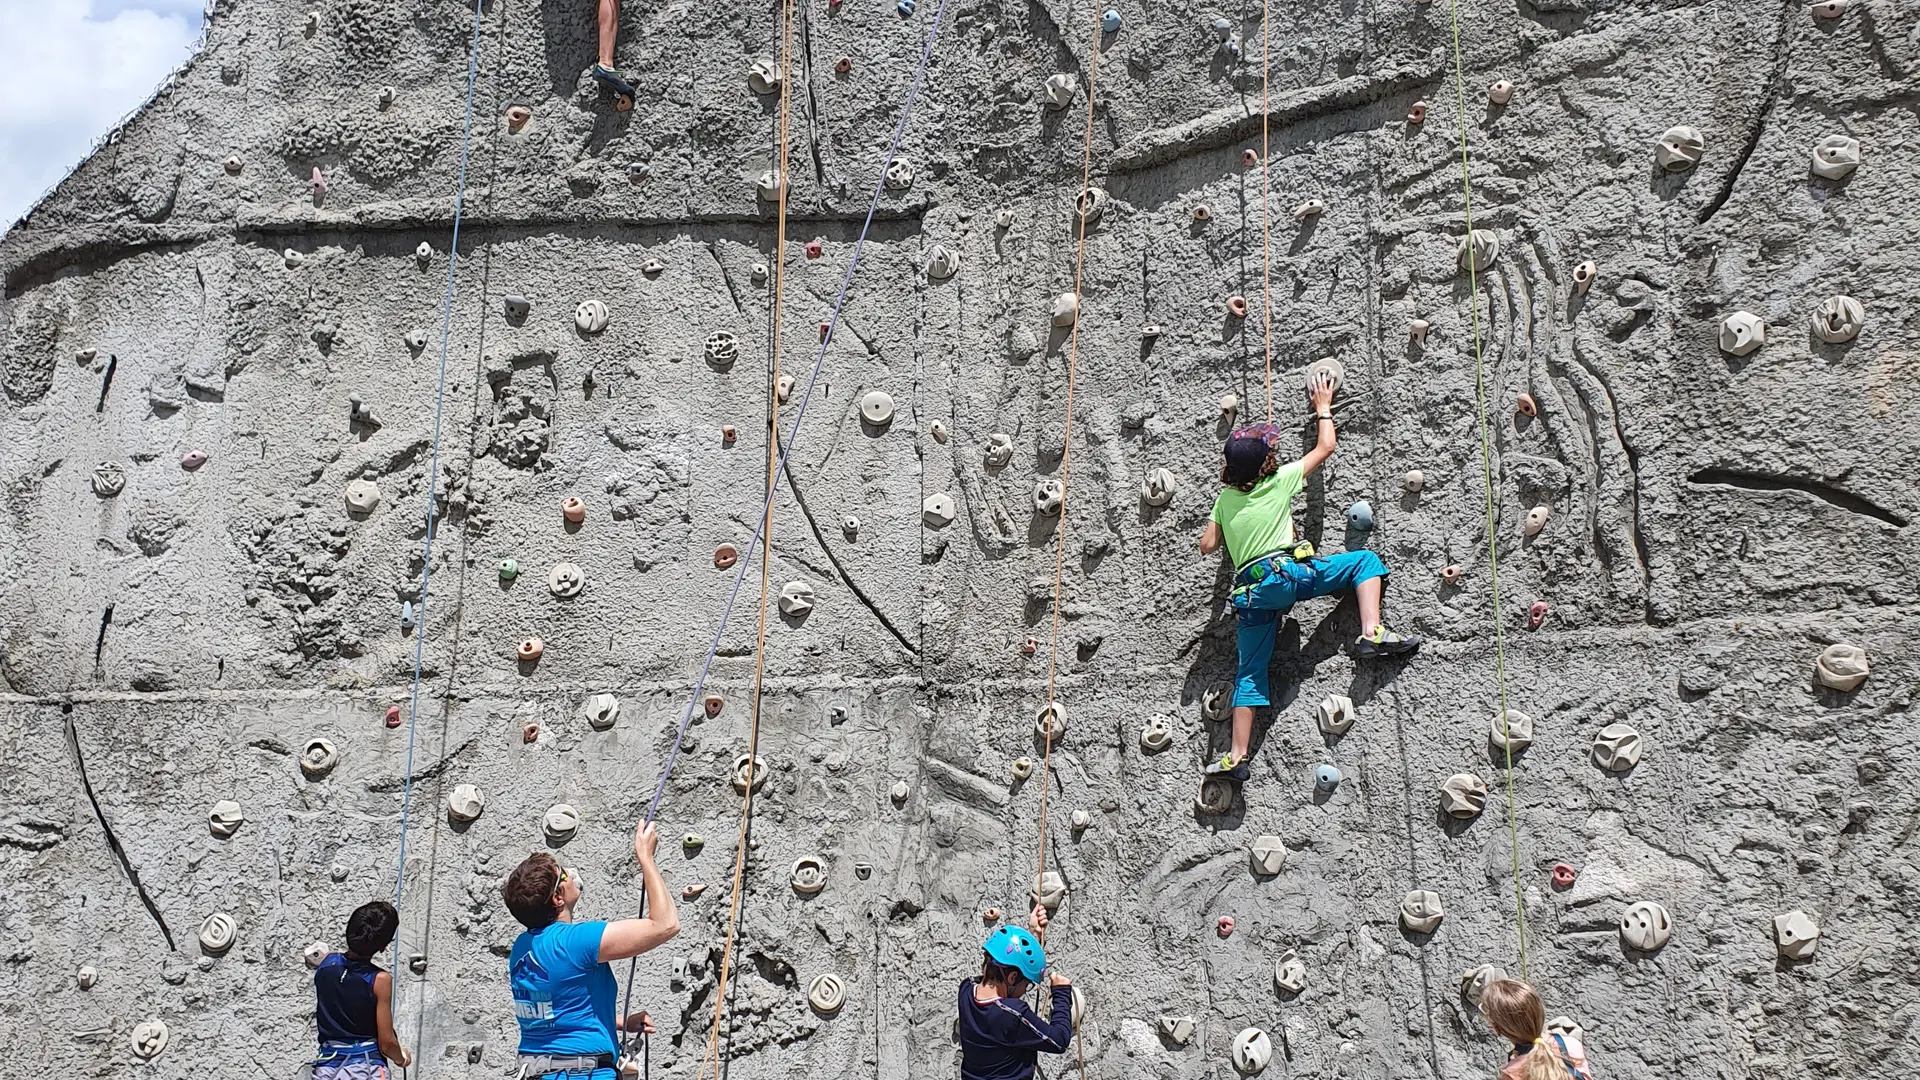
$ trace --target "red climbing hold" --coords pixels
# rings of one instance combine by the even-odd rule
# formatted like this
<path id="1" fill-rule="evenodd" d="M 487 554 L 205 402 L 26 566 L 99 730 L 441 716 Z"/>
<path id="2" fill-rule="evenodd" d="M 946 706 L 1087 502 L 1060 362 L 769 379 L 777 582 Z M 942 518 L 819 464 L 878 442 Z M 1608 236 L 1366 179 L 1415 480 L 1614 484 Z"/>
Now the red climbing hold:
<path id="1" fill-rule="evenodd" d="M 723 442 L 727 444 L 731 444 L 735 442 L 737 438 L 737 428 L 733 425 L 723 425 L 721 430 Z"/>
<path id="2" fill-rule="evenodd" d="M 1235 927 L 1235 921 L 1233 917 L 1228 915 L 1223 915 L 1218 918 L 1217 923 L 1217 929 L 1218 935 L 1222 938 L 1228 937 L 1233 931 Z"/>
<path id="3" fill-rule="evenodd" d="M 1550 609 L 1548 604 L 1544 601 L 1535 601 L 1529 608 L 1529 624 L 1531 628 L 1537 629 L 1541 627 Z"/>
<path id="4" fill-rule="evenodd" d="M 1555 863 L 1551 870 L 1552 884 L 1557 888 L 1564 889 L 1570 887 L 1574 884 L 1577 874 L 1576 870 L 1570 863 Z"/>
<path id="5" fill-rule="evenodd" d="M 401 725 L 402 713 L 399 705 L 389 705 L 385 713 L 385 726 L 389 728 L 397 728 Z"/>
<path id="6" fill-rule="evenodd" d="M 811 259 L 817 259 L 823 256 L 823 246 L 822 242 L 818 240 L 806 242 L 804 249 L 806 258 Z"/>

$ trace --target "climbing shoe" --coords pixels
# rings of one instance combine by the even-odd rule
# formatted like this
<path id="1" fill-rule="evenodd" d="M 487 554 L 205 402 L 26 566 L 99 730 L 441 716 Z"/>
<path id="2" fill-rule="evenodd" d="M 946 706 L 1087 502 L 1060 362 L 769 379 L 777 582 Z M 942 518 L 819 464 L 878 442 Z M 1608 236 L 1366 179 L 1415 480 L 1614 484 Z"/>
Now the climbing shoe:
<path id="1" fill-rule="evenodd" d="M 616 110 L 624 112 L 632 108 L 636 90 L 615 69 L 596 64 L 590 70 L 590 75 L 613 95 Z"/>
<path id="2" fill-rule="evenodd" d="M 1410 636 L 1403 636 L 1389 630 L 1383 625 L 1378 625 L 1372 632 L 1357 639 L 1350 651 L 1356 658 L 1364 658 L 1411 654 L 1419 648 L 1422 639 Z"/>
<path id="3" fill-rule="evenodd" d="M 1216 761 L 1210 762 L 1202 770 L 1208 776 L 1223 776 L 1236 783 L 1243 783 L 1249 778 L 1247 760 L 1235 761 L 1229 752 Z"/>

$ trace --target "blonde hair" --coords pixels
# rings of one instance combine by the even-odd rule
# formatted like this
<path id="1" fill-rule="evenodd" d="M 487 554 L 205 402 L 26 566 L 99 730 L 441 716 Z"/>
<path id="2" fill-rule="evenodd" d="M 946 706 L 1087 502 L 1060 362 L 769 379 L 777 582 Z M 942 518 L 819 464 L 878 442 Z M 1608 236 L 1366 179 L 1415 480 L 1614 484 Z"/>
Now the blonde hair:
<path id="1" fill-rule="evenodd" d="M 1572 1072 L 1556 1041 L 1546 1035 L 1544 1005 L 1535 990 L 1526 983 L 1511 979 L 1499 979 L 1485 989 L 1480 1005 L 1481 1010 L 1494 1031 L 1520 1048 L 1527 1047 L 1518 1072 L 1521 1080 L 1571 1080 Z"/>

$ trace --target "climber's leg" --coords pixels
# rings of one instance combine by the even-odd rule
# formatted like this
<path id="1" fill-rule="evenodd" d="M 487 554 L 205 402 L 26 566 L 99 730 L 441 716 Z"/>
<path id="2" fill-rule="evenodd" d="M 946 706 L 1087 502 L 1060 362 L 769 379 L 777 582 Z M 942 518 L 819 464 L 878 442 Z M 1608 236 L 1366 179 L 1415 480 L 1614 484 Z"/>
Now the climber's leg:
<path id="1" fill-rule="evenodd" d="M 1362 633 L 1353 646 L 1353 655 L 1362 658 L 1413 653 L 1421 645 L 1420 638 L 1401 635 L 1384 627 L 1381 616 L 1381 600 L 1389 570 L 1376 553 L 1363 549 L 1314 558 L 1298 566 L 1295 585 L 1300 596 L 1326 596 L 1352 589 L 1359 606 Z"/>
<path id="2" fill-rule="evenodd" d="M 612 94 L 616 110 L 624 112 L 632 108 L 635 90 L 614 68 L 614 54 L 618 28 L 619 0 L 598 0 L 598 58 L 591 70 L 592 77 Z"/>

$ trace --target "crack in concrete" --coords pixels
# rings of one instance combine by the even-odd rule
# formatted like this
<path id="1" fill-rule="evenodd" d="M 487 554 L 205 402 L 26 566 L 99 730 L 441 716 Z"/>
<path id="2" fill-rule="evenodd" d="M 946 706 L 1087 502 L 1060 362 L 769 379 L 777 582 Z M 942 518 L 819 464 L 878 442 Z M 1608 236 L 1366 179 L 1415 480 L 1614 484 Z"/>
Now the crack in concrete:
<path id="1" fill-rule="evenodd" d="M 69 751 L 84 792 L 97 822 L 103 831 L 109 848 L 119 866 L 163 936 L 170 951 L 177 948 L 173 935 L 158 907 L 141 882 L 140 876 L 105 816 L 88 776 L 75 725 L 69 708 L 64 719 L 64 730 Z"/>

